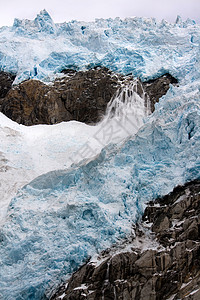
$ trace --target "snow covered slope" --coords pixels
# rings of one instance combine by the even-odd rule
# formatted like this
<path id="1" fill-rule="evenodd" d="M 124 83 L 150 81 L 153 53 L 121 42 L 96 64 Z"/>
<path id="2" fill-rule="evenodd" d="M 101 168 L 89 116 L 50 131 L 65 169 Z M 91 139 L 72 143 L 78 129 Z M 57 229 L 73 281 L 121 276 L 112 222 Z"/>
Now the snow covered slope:
<path id="1" fill-rule="evenodd" d="M 136 97 L 137 109 L 132 111 L 134 105 L 129 101 L 125 102 L 114 118 L 105 118 L 105 123 L 93 127 L 75 122 L 65 123 L 52 126 L 36 126 L 28 128 L 16 124 L 0 115 L 2 164 L 10 169 L 5 185 L 13 179 L 17 182 L 16 189 L 36 176 L 41 175 L 28 184 L 11 200 L 6 218 L 0 232 L 0 298 L 12 300 L 41 299 L 55 285 L 93 255 L 131 233 L 131 224 L 139 218 L 144 210 L 145 202 L 170 192 L 174 186 L 200 177 L 200 125 L 199 26 L 190 21 L 183 23 L 178 19 L 176 24 L 156 23 L 154 19 L 99 20 L 94 23 L 75 22 L 60 24 L 55 24 L 44 10 L 34 21 L 22 21 L 16 20 L 12 28 L 2 28 L 0 35 L 1 67 L 5 70 L 18 72 L 18 81 L 30 75 L 46 80 L 56 71 L 71 64 L 79 68 L 83 68 L 90 64 L 100 63 L 120 72 L 131 72 L 135 75 L 143 77 L 152 77 L 167 71 L 179 79 L 179 87 L 171 87 L 166 96 L 162 97 L 152 116 L 146 117 L 143 101 Z M 84 157 L 91 158 L 65 170 L 71 163 L 80 161 Z M 96 155 L 103 147 L 111 142 L 119 143 L 103 149 L 100 155 Z M 116 108 L 122 103 L 118 97 Z M 129 111 L 132 118 L 127 120 L 124 116 L 129 116 Z M 131 131 L 132 137 L 127 138 Z M 125 99 L 130 96 L 127 92 Z M 112 112 L 112 103 L 109 111 Z M 33 70 L 36 63 L 37 69 Z"/>
<path id="2" fill-rule="evenodd" d="M 73 121 L 50 126 L 46 125 L 40 125 L 29 127 L 17 124 L 9 119 L 0 112 L 0 180 L 1 184 L 0 195 L 0 226 L 4 222 L 6 215 L 7 208 L 11 199 L 16 194 L 17 190 L 38 176 L 42 174 L 53 170 L 67 168 L 73 163 L 76 163 L 84 159 L 93 157 L 100 153 L 102 148 L 112 142 L 120 142 L 125 138 L 137 132 L 138 128 L 142 126 L 144 117 L 148 114 L 148 107 L 144 107 L 144 100 L 137 95 L 134 91 L 134 83 L 124 89 L 110 102 L 105 118 L 95 126 L 90 126 L 79 122 Z M 122 100 L 124 93 L 127 95 L 125 104 Z"/>
<path id="3" fill-rule="evenodd" d="M 130 73 L 137 77 L 141 77 L 142 79 L 160 75 L 167 72 L 179 79 L 187 78 L 192 68 L 199 70 L 199 61 L 198 56 L 200 37 L 200 26 L 190 19 L 183 23 L 179 17 L 174 25 L 164 21 L 158 22 L 154 19 L 130 18 L 123 20 L 118 18 L 105 20 L 101 19 L 89 23 L 77 21 L 72 21 L 68 23 L 55 24 L 48 13 L 44 10 L 32 21 L 15 19 L 14 23 L 12 27 L 2 27 L 0 30 L 0 69 L 11 72 L 17 73 L 16 83 L 28 78 L 36 78 L 48 81 L 51 78 L 60 70 L 71 67 L 78 69 L 82 69 L 96 65 L 101 65 L 125 74 Z M 184 62 L 185 68 L 182 68 Z"/>
<path id="4" fill-rule="evenodd" d="M 65 276 L 73 271 L 90 256 L 118 241 L 123 237 L 131 233 L 131 224 L 141 215 L 146 201 L 167 193 L 176 185 L 200 177 L 200 107 L 199 103 L 200 95 L 200 82 L 189 84 L 185 87 L 172 87 L 168 95 L 163 98 L 152 115 L 135 135 L 120 146 L 110 146 L 102 151 L 98 157 L 88 163 L 84 162 L 67 170 L 57 171 L 42 175 L 23 188 L 10 203 L 7 219 L 1 231 L 0 258 L 0 288 L 3 299 L 39 299 Z"/>

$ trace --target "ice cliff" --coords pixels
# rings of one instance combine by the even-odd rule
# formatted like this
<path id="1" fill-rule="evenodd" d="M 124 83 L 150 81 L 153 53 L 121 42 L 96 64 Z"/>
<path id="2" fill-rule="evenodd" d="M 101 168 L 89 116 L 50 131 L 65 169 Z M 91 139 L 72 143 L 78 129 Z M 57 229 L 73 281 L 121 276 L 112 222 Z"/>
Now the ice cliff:
<path id="1" fill-rule="evenodd" d="M 161 75 L 167 72 L 179 79 L 183 79 L 187 80 L 191 69 L 198 70 L 199 66 L 199 62 L 197 59 L 200 32 L 199 25 L 189 19 L 184 22 L 178 17 L 175 24 L 171 24 L 164 21 L 159 22 L 154 19 L 130 18 L 122 20 L 118 18 L 114 19 L 98 19 L 94 22 L 88 22 L 72 21 L 67 23 L 55 24 L 48 13 L 45 10 L 40 12 L 33 21 L 15 19 L 14 23 L 12 27 L 2 27 L 0 30 L 0 68 L 5 71 L 17 73 L 16 83 L 29 78 L 37 78 L 47 81 L 58 72 L 63 69 L 71 67 L 79 70 L 98 65 L 107 67 L 114 71 L 121 72 L 125 74 L 132 73 L 136 77 L 140 77 L 143 79 Z M 185 69 L 182 67 L 184 62 Z"/>
<path id="2" fill-rule="evenodd" d="M 12 200 L 9 207 L 7 218 L 0 232 L 0 296 L 4 299 L 41 299 L 48 296 L 51 289 L 93 255 L 132 233 L 131 224 L 141 216 L 147 201 L 170 192 L 174 186 L 200 177 L 200 119 L 199 36 L 200 26 L 191 21 L 182 22 L 179 18 L 175 24 L 169 24 L 163 21 L 158 23 L 153 19 L 143 19 L 137 18 L 122 20 L 97 20 L 93 23 L 74 22 L 59 24 L 54 24 L 47 12 L 43 10 L 34 21 L 15 21 L 12 28 L 2 28 L 0 34 L 1 44 L 1 69 L 17 73 L 17 80 L 19 81 L 31 76 L 45 80 L 56 72 L 71 65 L 79 69 L 101 64 L 119 72 L 128 73 L 145 78 L 152 78 L 167 71 L 179 79 L 179 86 L 170 88 L 166 96 L 162 97 L 153 114 L 139 123 L 140 129 L 130 137 L 116 145 L 108 145 L 96 158 L 76 164 L 67 169 L 53 171 L 36 178 L 22 189 Z M 112 127 L 110 132 L 107 127 L 104 136 L 118 134 Z M 135 112 L 130 119 L 135 120 L 139 117 Z M 103 129 L 92 134 L 102 134 Z M 37 75 L 33 70 L 37 64 Z"/>

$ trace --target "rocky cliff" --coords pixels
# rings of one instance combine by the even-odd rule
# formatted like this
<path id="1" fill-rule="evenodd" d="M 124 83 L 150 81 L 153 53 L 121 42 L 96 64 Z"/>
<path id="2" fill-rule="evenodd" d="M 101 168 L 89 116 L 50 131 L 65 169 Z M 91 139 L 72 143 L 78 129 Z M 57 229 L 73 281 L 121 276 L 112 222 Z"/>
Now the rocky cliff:
<path id="1" fill-rule="evenodd" d="M 0 71 L 0 99 L 5 97 L 11 88 L 12 86 L 12 84 L 15 78 L 15 75 L 6 72 Z"/>
<path id="2" fill-rule="evenodd" d="M 58 290 L 51 299 L 76 300 L 134 300 L 189 299 L 196 300 L 200 299 L 200 264 L 199 260 L 200 250 L 200 181 L 193 181 L 183 186 L 179 186 L 166 196 L 148 204 L 142 219 L 135 227 L 135 235 L 116 248 L 109 249 L 100 255 L 96 261 L 90 261 L 82 267 L 62 286 Z"/>
<path id="3" fill-rule="evenodd" d="M 0 100 L 0 108 L 3 113 L 12 120 L 24 125 L 51 124 L 59 123 L 63 121 L 67 121 L 74 120 L 86 123 L 95 123 L 99 121 L 105 113 L 108 103 L 120 87 L 134 80 L 131 75 L 125 76 L 112 72 L 106 68 L 95 68 L 84 72 L 82 71 L 77 72 L 69 69 L 63 71 L 64 76 L 55 80 L 52 85 L 47 85 L 37 80 L 27 80 L 12 88 L 7 95 L 2 93 L 3 97 Z M 159 78 L 143 83 L 139 80 L 137 82 L 137 91 L 140 96 L 148 95 L 151 101 L 151 110 L 154 111 L 154 106 L 161 96 L 165 94 L 169 88 L 170 83 L 177 83 L 177 80 L 167 73 Z M 5 86 L 6 92 L 12 85 L 5 85 L 0 76 L 0 84 Z"/>

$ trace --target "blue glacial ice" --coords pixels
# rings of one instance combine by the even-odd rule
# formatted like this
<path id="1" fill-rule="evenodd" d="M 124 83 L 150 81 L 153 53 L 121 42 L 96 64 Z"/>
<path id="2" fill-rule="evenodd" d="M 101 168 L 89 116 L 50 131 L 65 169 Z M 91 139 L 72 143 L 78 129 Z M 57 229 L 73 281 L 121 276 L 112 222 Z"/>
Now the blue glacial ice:
<path id="1" fill-rule="evenodd" d="M 175 87 L 171 86 L 167 94 L 157 103 L 155 112 L 145 119 L 145 123 L 137 133 L 118 145 L 108 145 L 95 159 L 84 161 L 65 170 L 59 170 L 41 175 L 24 187 L 11 201 L 6 221 L 0 232 L 0 298 L 8 300 L 42 299 L 49 291 L 90 257 L 132 233 L 131 224 L 139 218 L 144 210 L 146 202 L 171 191 L 175 186 L 200 177 L 200 123 L 199 26 L 190 20 L 183 22 L 178 18 L 176 23 L 157 22 L 153 19 L 143 19 L 137 18 L 121 20 L 97 20 L 91 23 L 73 21 L 68 23 L 55 24 L 44 10 L 34 21 L 15 21 L 13 28 L 1 28 L 0 39 L 6 42 L 0 44 L 0 51 L 11 63 L 7 63 L 1 68 L 15 68 L 18 75 L 17 81 L 25 79 L 36 64 L 38 68 L 37 78 L 45 80 L 62 67 L 72 65 L 81 69 L 93 64 L 102 64 L 116 71 L 125 73 L 130 72 L 142 78 L 152 78 L 167 71 L 179 79 L 179 86 Z M 22 47 L 26 41 L 26 47 Z"/>
<path id="2" fill-rule="evenodd" d="M 200 25 L 189 19 L 183 22 L 180 18 L 173 24 L 153 19 L 129 18 L 122 20 L 118 18 L 114 19 L 98 19 L 93 22 L 72 21 L 67 23 L 55 24 L 49 14 L 44 10 L 33 20 L 23 20 L 15 19 L 14 23 L 12 27 L 2 27 L 0 30 L 0 69 L 14 73 L 17 73 L 16 83 L 29 78 L 33 78 L 48 81 L 64 68 L 73 68 L 81 70 L 98 65 L 107 67 L 114 71 L 121 72 L 125 74 L 131 73 L 136 77 L 147 79 L 169 72 L 179 79 L 187 79 L 192 69 L 199 70 L 199 59 L 198 59 L 200 36 Z M 37 75 L 33 69 L 37 67 Z M 183 58 L 185 67 L 183 68 Z"/>
<path id="3" fill-rule="evenodd" d="M 0 233 L 1 240 L 0 249 L 0 294 L 3 299 L 41 299 L 44 295 L 48 296 L 50 290 L 91 256 L 110 246 L 131 233 L 131 224 L 141 216 L 147 201 L 170 192 L 174 186 L 200 177 L 200 112 L 199 108 L 200 90 L 200 81 L 183 86 L 172 87 L 166 96 L 162 98 L 153 115 L 147 118 L 145 123 L 134 136 L 119 145 L 111 145 L 102 150 L 101 154 L 89 162 L 85 161 L 66 170 L 58 170 L 40 176 L 24 187 L 10 203 L 7 219 Z"/>

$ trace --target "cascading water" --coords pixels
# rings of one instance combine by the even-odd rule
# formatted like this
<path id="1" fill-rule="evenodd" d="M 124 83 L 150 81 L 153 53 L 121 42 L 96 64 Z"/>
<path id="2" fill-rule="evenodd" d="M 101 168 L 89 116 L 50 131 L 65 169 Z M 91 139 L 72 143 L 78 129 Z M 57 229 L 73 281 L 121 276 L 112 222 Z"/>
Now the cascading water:
<path id="1" fill-rule="evenodd" d="M 42 299 L 45 292 L 47 297 L 56 284 L 68 274 L 73 272 L 91 256 L 109 247 L 131 232 L 130 222 L 134 221 L 138 210 L 134 196 L 130 188 L 129 174 L 127 168 L 122 168 L 118 165 L 107 162 L 106 168 L 97 158 L 88 163 L 84 161 L 78 166 L 41 175 L 24 187 L 12 200 L 8 208 L 8 212 L 0 233 L 0 299 Z M 84 130 L 90 131 L 90 138 L 86 144 L 82 142 L 78 159 L 75 152 L 71 152 L 76 163 L 82 158 L 93 157 L 97 146 L 97 154 L 105 146 L 110 143 L 123 141 L 127 137 L 136 133 L 148 112 L 148 107 L 144 96 L 140 97 L 137 93 L 137 84 L 135 82 L 121 88 L 108 105 L 107 113 L 103 120 L 95 126 L 85 125 L 83 130 L 78 132 L 84 136 Z M 66 123 L 51 128 L 57 128 L 55 133 L 51 133 L 48 139 L 54 160 L 58 152 L 53 153 L 54 139 L 58 142 L 59 150 L 69 162 L 69 156 L 65 148 L 62 150 L 63 136 L 68 141 L 66 137 L 70 124 Z M 41 139 L 41 135 L 37 135 L 34 129 L 16 125 L 16 131 L 20 127 L 21 136 L 27 136 L 32 132 L 36 134 L 38 143 Z M 106 280 L 109 280 L 109 264 L 108 264 Z M 30 149 L 24 142 L 26 153 Z M 74 135 L 73 139 L 79 140 L 79 136 Z M 107 298 L 102 290 L 102 299 Z M 38 154 L 49 154 L 45 151 Z M 37 147 L 34 151 L 42 151 Z M 61 125 L 64 133 L 61 135 Z M 28 144 L 30 140 L 23 139 Z M 24 157 L 24 151 L 19 154 Z M 20 138 L 21 147 L 24 146 Z M 98 157 L 104 159 L 103 154 Z M 110 282 L 105 281 L 105 286 Z"/>
<path id="2" fill-rule="evenodd" d="M 129 116 L 130 112 L 134 118 L 134 115 L 138 121 L 139 116 L 144 117 L 144 116 L 149 114 L 150 110 L 150 103 L 148 95 L 145 92 L 139 80 L 136 80 L 120 88 L 108 104 L 106 115 L 109 118 L 117 117 L 121 118 L 125 116 L 127 113 Z"/>
<path id="3" fill-rule="evenodd" d="M 106 114 L 101 124 L 109 128 L 111 126 L 115 128 L 115 132 L 118 131 L 118 137 L 122 139 L 128 137 L 126 136 L 134 135 L 143 124 L 146 116 L 150 114 L 150 101 L 148 95 L 144 91 L 142 86 L 139 80 L 136 80 L 122 87 L 117 91 L 115 95 L 108 104 Z"/>
<path id="4" fill-rule="evenodd" d="M 74 154 L 71 160 L 75 163 L 80 160 L 86 158 L 91 158 L 97 155 L 101 150 L 104 147 L 111 143 L 119 143 L 128 137 L 133 135 L 137 133 L 138 129 L 144 124 L 144 118 L 150 114 L 150 101 L 148 95 L 144 91 L 140 81 L 139 80 L 135 80 L 127 83 L 119 89 L 111 100 L 108 104 L 105 116 L 103 118 L 96 126 L 92 126 L 94 130 L 93 135 L 90 137 L 82 148 Z"/>

